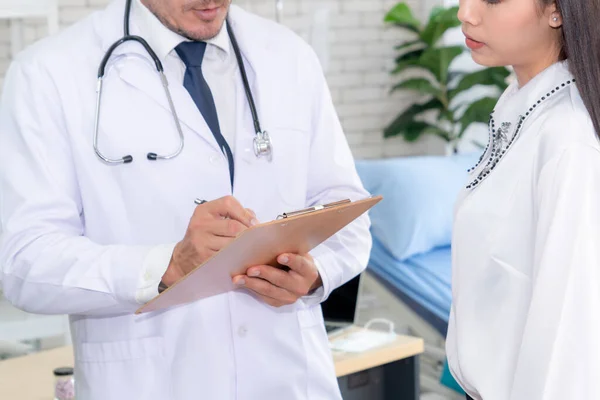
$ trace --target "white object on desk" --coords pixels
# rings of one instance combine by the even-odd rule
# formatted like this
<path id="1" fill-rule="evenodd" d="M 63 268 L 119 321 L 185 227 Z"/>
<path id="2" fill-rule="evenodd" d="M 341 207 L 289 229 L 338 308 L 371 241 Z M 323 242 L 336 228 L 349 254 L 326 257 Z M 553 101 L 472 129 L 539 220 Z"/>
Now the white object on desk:
<path id="1" fill-rule="evenodd" d="M 28 18 L 46 18 L 49 34 L 53 34 L 59 31 L 59 12 L 57 0 L 0 0 L 0 19 L 8 19 L 11 24 L 11 55 L 13 56 L 23 48 L 23 19 Z"/>
<path id="2" fill-rule="evenodd" d="M 3 357 L 13 358 L 14 357 L 23 356 L 32 353 L 34 350 L 33 346 L 24 343 L 4 341 L 0 340 L 0 359 Z"/>
<path id="3" fill-rule="evenodd" d="M 364 329 L 357 329 L 349 334 L 333 340 L 329 343 L 332 350 L 348 353 L 359 353 L 368 351 L 375 348 L 387 345 L 393 342 L 398 338 L 394 331 L 394 325 L 391 321 L 383 319 L 376 319 L 369 321 Z M 376 323 L 383 323 L 388 325 L 388 332 L 371 330 L 370 327 Z"/>

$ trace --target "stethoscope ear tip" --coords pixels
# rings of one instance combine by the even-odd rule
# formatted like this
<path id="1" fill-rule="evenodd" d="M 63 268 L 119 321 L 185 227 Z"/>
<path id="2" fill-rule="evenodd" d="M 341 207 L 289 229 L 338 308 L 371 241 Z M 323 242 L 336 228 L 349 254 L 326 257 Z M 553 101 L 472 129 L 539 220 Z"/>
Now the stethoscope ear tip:
<path id="1" fill-rule="evenodd" d="M 155 153 L 148 153 L 147 155 L 147 159 L 152 161 L 156 161 L 158 159 L 158 155 Z"/>
<path id="2" fill-rule="evenodd" d="M 123 163 L 126 164 L 131 163 L 133 161 L 133 157 L 131 155 L 127 155 L 123 157 Z"/>

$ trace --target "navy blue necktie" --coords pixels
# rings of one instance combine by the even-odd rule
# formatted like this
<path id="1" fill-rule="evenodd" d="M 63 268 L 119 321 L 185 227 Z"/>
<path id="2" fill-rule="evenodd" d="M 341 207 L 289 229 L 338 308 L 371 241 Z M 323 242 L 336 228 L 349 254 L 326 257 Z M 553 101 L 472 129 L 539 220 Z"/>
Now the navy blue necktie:
<path id="1" fill-rule="evenodd" d="M 207 44 L 198 40 L 197 42 L 183 42 L 175 48 L 177 53 L 186 66 L 186 70 L 184 78 L 184 86 L 191 96 L 213 134 L 220 147 L 228 160 L 231 184 L 232 190 L 234 181 L 234 162 L 231 150 L 221 132 L 216 108 L 213 96 L 209 86 L 204 78 L 201 67 Z"/>

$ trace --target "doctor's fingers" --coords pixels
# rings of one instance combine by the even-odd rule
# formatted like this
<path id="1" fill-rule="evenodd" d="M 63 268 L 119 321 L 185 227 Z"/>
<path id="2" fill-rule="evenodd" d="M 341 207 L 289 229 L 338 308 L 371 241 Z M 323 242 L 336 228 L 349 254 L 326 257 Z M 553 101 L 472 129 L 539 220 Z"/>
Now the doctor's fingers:
<path id="1" fill-rule="evenodd" d="M 277 260 L 280 264 L 289 267 L 291 275 L 297 274 L 301 276 L 305 279 L 307 278 L 312 279 L 317 279 L 319 274 L 318 270 L 311 255 L 307 255 L 303 256 L 295 254 L 290 254 L 286 253 L 279 256 Z"/>
<path id="2" fill-rule="evenodd" d="M 234 280 L 234 284 L 248 289 L 260 296 L 265 303 L 275 307 L 279 307 L 295 303 L 299 297 L 288 291 L 272 284 L 264 279 L 258 278 L 254 278 L 246 276 L 242 276 Z"/>
<path id="3" fill-rule="evenodd" d="M 202 246 L 206 248 L 211 253 L 210 256 L 217 252 L 221 250 L 234 240 L 235 238 L 219 236 L 211 235 L 199 240 L 198 246 Z"/>
<path id="4" fill-rule="evenodd" d="M 210 213 L 217 217 L 232 219 L 238 221 L 248 227 L 258 224 L 255 214 L 242 206 L 237 199 L 232 196 L 227 196 L 198 207 L 206 206 Z"/>
<path id="5" fill-rule="evenodd" d="M 217 219 L 219 220 L 206 221 L 204 225 L 201 229 L 210 234 L 217 236 L 229 238 L 234 238 L 247 229 L 248 229 L 245 225 L 240 222 L 236 220 L 230 219 Z"/>
<path id="6" fill-rule="evenodd" d="M 280 288 L 284 289 L 298 297 L 304 297 L 308 292 L 308 288 L 303 277 L 296 273 L 291 274 L 292 271 L 288 272 L 281 269 L 266 265 L 262 265 L 260 266 L 255 266 L 248 269 L 247 276 L 251 278 L 261 278 Z"/>

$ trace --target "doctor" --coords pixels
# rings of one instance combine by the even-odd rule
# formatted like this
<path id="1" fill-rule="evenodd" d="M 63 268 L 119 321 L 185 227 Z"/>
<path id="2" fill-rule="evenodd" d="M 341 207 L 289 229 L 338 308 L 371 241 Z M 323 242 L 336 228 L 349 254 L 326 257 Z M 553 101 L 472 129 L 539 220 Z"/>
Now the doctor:
<path id="1" fill-rule="evenodd" d="M 8 70 L 0 110 L 0 261 L 4 294 L 16 306 L 33 313 L 69 314 L 74 341 L 78 400 L 124 399 L 171 400 L 340 399 L 320 306 L 332 290 L 364 270 L 370 249 L 369 220 L 364 216 L 308 255 L 282 254 L 279 263 L 289 266 L 289 273 L 258 265 L 234 280 L 239 290 L 154 314 L 134 316 L 135 310 L 254 223 L 273 219 L 282 212 L 346 198 L 355 200 L 368 196 L 360 183 L 317 58 L 310 48 L 289 30 L 230 5 L 230 0 L 115 0 L 106 10 L 96 13 L 54 37 L 45 39 L 19 55 Z M 103 76 L 100 97 L 96 92 L 98 75 Z M 112 45 L 126 35 L 118 47 Z"/>

